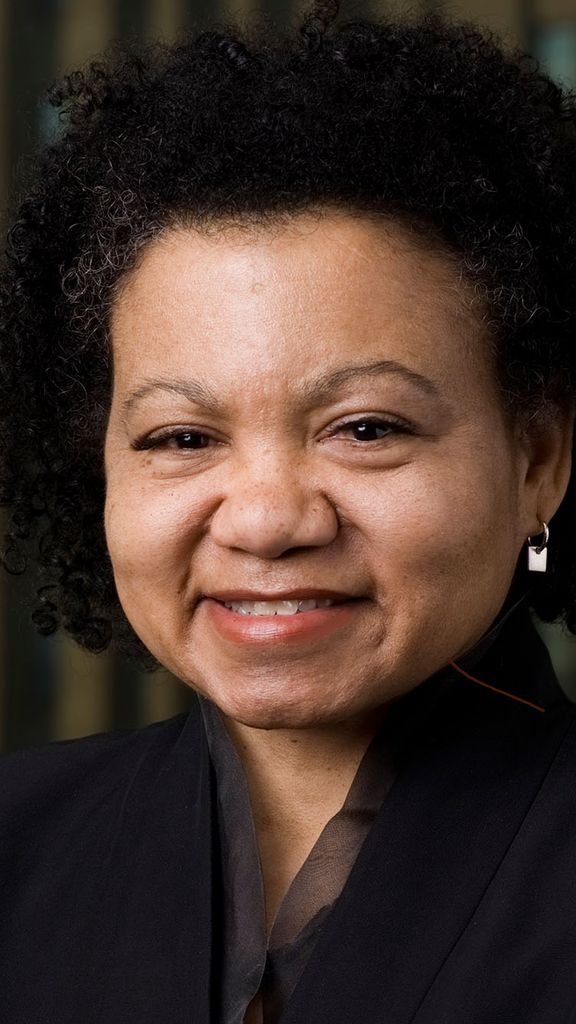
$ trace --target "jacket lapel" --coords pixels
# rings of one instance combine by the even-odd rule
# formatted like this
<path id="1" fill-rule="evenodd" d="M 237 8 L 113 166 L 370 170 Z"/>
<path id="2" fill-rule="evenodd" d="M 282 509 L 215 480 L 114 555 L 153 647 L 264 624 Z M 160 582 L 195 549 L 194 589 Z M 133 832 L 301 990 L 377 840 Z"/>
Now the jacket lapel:
<path id="1" fill-rule="evenodd" d="M 282 1019 L 282 1024 L 348 1024 L 352 1021 L 404 1024 L 417 1019 L 418 1007 L 474 913 L 524 819 L 575 714 L 556 684 L 545 648 L 530 625 L 522 619 L 508 631 L 506 648 L 499 644 L 477 665 L 476 674 L 508 691 L 543 704 L 547 709 L 544 714 L 447 672 L 433 678 L 398 704 L 391 725 L 410 730 L 395 782 L 365 842 L 343 892 L 330 917 Z"/>
<path id="2" fill-rule="evenodd" d="M 158 1024 L 159 1020 L 177 1024 L 207 1024 L 210 1020 L 210 952 L 212 945 L 212 870 L 211 827 L 213 790 L 208 752 L 199 709 L 193 708 L 171 750 L 162 752 L 162 757 L 145 755 L 138 765 L 114 830 L 114 841 L 107 854 L 108 871 L 103 865 L 102 909 L 99 932 L 94 937 L 95 967 L 99 974 L 93 989 L 99 995 L 93 1008 L 95 1021 L 120 1021 L 124 1024 Z"/>

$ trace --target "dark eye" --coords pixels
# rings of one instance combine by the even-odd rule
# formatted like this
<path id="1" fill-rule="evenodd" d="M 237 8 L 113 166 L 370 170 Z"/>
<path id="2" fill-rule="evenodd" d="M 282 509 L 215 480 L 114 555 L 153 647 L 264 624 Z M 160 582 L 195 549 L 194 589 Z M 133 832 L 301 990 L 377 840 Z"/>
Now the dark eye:
<path id="1" fill-rule="evenodd" d="M 158 449 L 196 450 L 207 448 L 211 442 L 211 438 L 202 432 L 193 430 L 171 430 L 165 433 L 155 436 L 138 439 L 131 446 L 138 451 L 144 451 Z"/>
<path id="2" fill-rule="evenodd" d="M 194 431 L 186 431 L 188 432 L 177 433 L 167 440 L 172 441 L 172 445 L 180 449 L 197 449 L 207 447 L 210 441 L 207 435 Z"/>
<path id="3" fill-rule="evenodd" d="M 343 424 L 337 429 L 337 433 L 346 432 L 352 432 L 355 441 L 364 441 L 369 442 L 378 441 L 383 439 L 392 433 L 408 433 L 407 429 L 402 424 L 391 421 L 387 421 L 379 419 L 363 419 Z"/>

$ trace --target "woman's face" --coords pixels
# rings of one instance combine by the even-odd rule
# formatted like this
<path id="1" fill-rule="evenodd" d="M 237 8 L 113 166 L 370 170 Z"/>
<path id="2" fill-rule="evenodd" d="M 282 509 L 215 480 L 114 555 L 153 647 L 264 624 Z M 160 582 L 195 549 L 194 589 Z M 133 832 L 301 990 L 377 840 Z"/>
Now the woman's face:
<path id="1" fill-rule="evenodd" d="M 416 246 L 401 228 L 334 212 L 321 219 L 305 214 L 281 229 L 230 229 L 204 237 L 190 229 L 173 229 L 150 246 L 116 298 L 111 327 L 114 361 L 114 391 L 106 443 L 106 532 L 120 600 L 136 632 L 161 663 L 236 720 L 258 727 L 302 726 L 347 720 L 371 711 L 413 687 L 475 644 L 492 622 L 505 600 L 525 537 L 538 531 L 537 482 L 527 447 L 506 422 L 497 393 L 488 340 L 479 320 L 467 310 L 465 289 L 449 262 Z M 300 610 L 285 604 L 279 616 L 264 602 L 288 591 L 294 600 L 334 600 L 328 608 Z"/>

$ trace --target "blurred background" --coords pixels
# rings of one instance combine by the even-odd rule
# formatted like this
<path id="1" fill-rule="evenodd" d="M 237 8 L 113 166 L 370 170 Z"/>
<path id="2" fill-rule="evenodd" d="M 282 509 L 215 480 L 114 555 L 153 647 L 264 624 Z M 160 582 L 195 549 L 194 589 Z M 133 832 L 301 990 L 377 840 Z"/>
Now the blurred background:
<path id="1" fill-rule="evenodd" d="M 0 0 L 0 223 L 7 224 L 17 195 L 22 166 L 32 158 L 38 145 L 49 140 L 54 132 L 54 113 L 45 100 L 45 92 L 54 80 L 100 54 L 112 42 L 118 40 L 175 40 L 183 31 L 206 28 L 221 16 L 248 22 L 263 13 L 278 26 L 296 26 L 306 3 L 277 0 L 157 0 Z M 167 718 L 187 709 L 193 698 L 189 689 L 165 673 L 143 674 L 113 654 L 91 656 L 63 637 L 40 638 L 30 624 L 31 595 L 26 577 L 14 578 L 0 575 L 0 750 L 6 751 L 117 728 L 130 728 Z M 494 30 L 508 44 L 519 45 L 539 58 L 552 76 L 569 87 L 576 86 L 576 0 L 455 0 L 445 5 L 433 0 L 421 0 L 421 7 L 430 10 L 439 6 L 457 19 L 467 19 Z M 550 649 L 557 672 L 566 691 L 576 700 L 576 641 L 565 637 L 559 628 L 540 626 Z M 343 0 L 343 17 L 379 15 L 403 9 L 400 2 L 391 7 L 383 0 Z"/>

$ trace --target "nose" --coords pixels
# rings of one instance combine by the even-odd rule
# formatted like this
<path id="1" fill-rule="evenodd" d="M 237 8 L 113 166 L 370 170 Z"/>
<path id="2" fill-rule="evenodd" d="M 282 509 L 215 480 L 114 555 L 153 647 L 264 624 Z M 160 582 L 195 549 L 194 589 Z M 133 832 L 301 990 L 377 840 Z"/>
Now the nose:
<path id="1" fill-rule="evenodd" d="M 296 467 L 266 460 L 253 467 L 242 466 L 230 474 L 225 495 L 212 518 L 210 531 L 212 538 L 219 546 L 245 551 L 261 558 L 278 558 L 288 550 L 305 547 L 319 547 L 329 545 L 337 535 L 339 524 L 336 510 L 327 497 L 312 480 L 304 465 Z"/>

